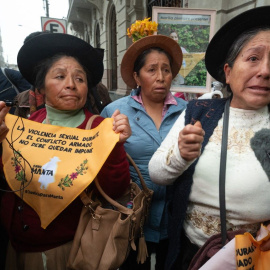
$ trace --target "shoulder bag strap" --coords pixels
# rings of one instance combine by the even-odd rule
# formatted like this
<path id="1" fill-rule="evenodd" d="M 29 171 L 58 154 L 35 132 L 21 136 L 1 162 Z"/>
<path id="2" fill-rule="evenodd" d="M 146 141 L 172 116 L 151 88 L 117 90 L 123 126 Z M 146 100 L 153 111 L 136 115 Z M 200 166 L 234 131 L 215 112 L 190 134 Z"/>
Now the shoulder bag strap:
<path id="1" fill-rule="evenodd" d="M 99 118 L 99 115 L 92 115 L 89 119 L 86 125 L 85 129 L 91 129 L 93 122 L 98 116 Z"/>
<path id="2" fill-rule="evenodd" d="M 227 237 L 226 222 L 226 212 L 225 191 L 225 185 L 226 171 L 227 149 L 228 133 L 229 115 L 230 99 L 228 99 L 225 105 L 224 113 L 223 126 L 222 134 L 221 151 L 220 167 L 219 186 L 219 190 L 220 210 L 221 228 L 222 246 L 224 246 L 225 245 Z"/>
<path id="3" fill-rule="evenodd" d="M 97 176 L 94 180 L 96 186 L 101 195 L 110 203 L 121 211 L 121 212 L 129 214 L 133 211 L 132 210 L 125 207 L 107 195 L 101 187 L 98 181 L 98 180 Z M 127 156 L 127 157 L 129 161 L 135 169 L 139 177 L 142 188 L 147 198 L 151 196 L 151 192 L 148 188 L 137 166 L 128 153 Z M 86 124 L 86 129 L 91 129 L 91 126 L 95 118 L 99 116 L 100 115 L 93 115 L 88 121 L 87 126 Z M 86 191 L 83 191 L 80 196 L 83 202 L 85 201 L 85 195 L 87 196 L 85 192 Z"/>
<path id="4" fill-rule="evenodd" d="M 6 68 L 1 68 L 2 72 L 9 82 L 10 82 L 12 86 L 15 90 L 18 95 L 20 92 L 16 86 L 14 84 L 9 77 L 5 69 Z"/>

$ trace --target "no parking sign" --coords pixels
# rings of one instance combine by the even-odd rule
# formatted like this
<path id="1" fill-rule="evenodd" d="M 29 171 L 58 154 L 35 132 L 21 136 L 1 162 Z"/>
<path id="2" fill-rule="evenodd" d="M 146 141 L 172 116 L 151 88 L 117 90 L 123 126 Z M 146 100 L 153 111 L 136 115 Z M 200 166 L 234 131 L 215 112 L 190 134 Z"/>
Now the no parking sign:
<path id="1" fill-rule="evenodd" d="M 66 20 L 62 19 L 58 19 L 45 17 L 41 17 L 42 31 L 48 31 L 52 33 L 66 33 Z"/>

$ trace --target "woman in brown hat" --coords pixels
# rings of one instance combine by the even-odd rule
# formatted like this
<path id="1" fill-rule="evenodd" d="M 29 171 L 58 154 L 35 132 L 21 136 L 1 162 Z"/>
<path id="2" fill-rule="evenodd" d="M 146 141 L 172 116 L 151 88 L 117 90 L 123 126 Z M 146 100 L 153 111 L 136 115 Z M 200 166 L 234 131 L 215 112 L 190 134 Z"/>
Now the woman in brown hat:
<path id="1" fill-rule="evenodd" d="M 185 112 L 179 118 L 160 147 L 153 156 L 149 164 L 149 170 L 151 178 L 155 183 L 163 185 L 173 185 L 172 216 L 169 228 L 170 241 L 166 269 L 188 269 L 192 258 L 198 249 L 206 243 L 206 249 L 210 247 L 209 252 L 201 250 L 205 257 L 195 257 L 189 269 L 198 269 L 206 261 L 208 256 L 216 251 L 239 230 L 247 231 L 255 235 L 261 224 L 270 220 L 269 206 L 270 202 L 270 160 L 269 156 L 270 118 L 269 110 L 270 98 L 270 22 L 269 18 L 270 6 L 263 6 L 245 12 L 232 19 L 221 28 L 212 39 L 207 49 L 205 57 L 206 67 L 211 76 L 225 85 L 231 94 L 229 98 L 190 101 Z M 262 245 L 261 249 L 269 249 L 270 239 Z M 212 247 L 213 242 L 218 245 Z"/>
<path id="2" fill-rule="evenodd" d="M 33 113 L 29 119 L 36 122 L 72 128 L 85 129 L 86 125 L 92 114 L 86 108 L 88 90 L 99 83 L 103 75 L 103 59 L 98 50 L 79 38 L 66 34 L 45 34 L 32 38 L 23 45 L 18 54 L 18 67 L 25 78 L 40 91 L 45 95 L 45 107 Z M 18 269 L 25 270 L 33 269 L 66 270 L 69 253 L 79 220 L 83 204 L 79 196 L 72 200 L 68 205 L 46 228 L 42 227 L 40 219 L 36 211 L 18 196 L 7 187 L 8 192 L 4 193 L 1 202 L 1 221 L 8 233 L 10 242 L 8 250 L 6 269 Z M 130 180 L 129 166 L 124 148 L 122 143 L 130 136 L 131 132 L 127 117 L 117 111 L 113 115 L 115 132 L 120 133 L 120 139 L 109 155 L 98 174 L 101 186 L 109 196 L 116 198 L 122 195 L 128 187 Z M 0 137 L 2 142 L 7 131 L 4 120 L 9 109 L 4 102 L 0 100 Z M 92 124 L 93 128 L 98 126 L 105 118 L 97 117 Z M 32 159 L 28 161 L 30 165 L 35 164 L 35 154 Z M 5 174 L 13 176 L 13 172 L 5 170 Z M 76 179 L 77 175 L 83 172 L 72 173 Z M 42 173 L 44 180 L 48 176 Z M 43 190 L 36 194 L 44 194 Z M 27 192 L 23 189 L 22 193 Z"/>
<path id="3" fill-rule="evenodd" d="M 155 184 L 150 180 L 148 169 L 148 163 L 152 155 L 159 146 L 167 134 L 174 122 L 185 108 L 186 104 L 184 100 L 173 97 L 170 91 L 172 79 L 178 74 L 182 61 L 182 52 L 180 47 L 174 40 L 169 37 L 161 35 L 153 35 L 141 39 L 132 44 L 125 53 L 121 65 L 121 74 L 124 81 L 127 85 L 133 89 L 129 96 L 119 99 L 110 104 L 102 111 L 101 115 L 105 117 L 110 117 L 116 108 L 128 117 L 132 131 L 132 135 L 124 145 L 126 150 L 134 160 L 141 172 L 148 187 L 154 191 L 151 207 L 147 222 L 144 228 L 145 237 L 147 244 L 149 256 L 146 262 L 142 264 L 136 262 L 137 252 L 132 252 L 124 264 L 120 269 L 150 269 L 150 257 L 152 252 L 156 251 L 156 269 L 165 269 L 164 263 L 167 251 L 168 240 L 167 227 L 168 220 L 167 201 L 166 188 Z M 138 177 L 135 171 L 131 167 L 130 171 L 133 181 L 139 183 Z"/>

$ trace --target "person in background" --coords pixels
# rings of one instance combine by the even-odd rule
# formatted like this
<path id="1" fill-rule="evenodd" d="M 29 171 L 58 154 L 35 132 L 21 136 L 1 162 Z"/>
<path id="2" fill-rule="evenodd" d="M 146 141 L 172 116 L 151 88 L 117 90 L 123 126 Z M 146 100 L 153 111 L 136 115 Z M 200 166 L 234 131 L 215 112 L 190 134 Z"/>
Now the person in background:
<path id="1" fill-rule="evenodd" d="M 270 220 L 270 214 L 269 210 L 270 200 L 269 169 L 270 163 L 264 148 L 258 149 L 251 147 L 251 140 L 259 139 L 261 131 L 270 129 L 270 116 L 269 112 L 270 96 L 270 23 L 269 19 L 270 5 L 249 10 L 233 18 L 216 33 L 210 42 L 205 55 L 206 68 L 212 77 L 223 84 L 231 94 L 229 98 L 214 99 L 199 101 L 189 101 L 186 111 L 178 118 L 168 135 L 150 161 L 149 166 L 149 171 L 152 181 L 160 185 L 172 185 L 174 192 L 171 207 L 169 230 L 169 250 L 166 263 L 166 269 L 188 269 L 191 261 L 198 249 L 203 246 L 210 237 L 219 234 L 221 229 L 219 198 L 219 178 L 222 134 L 225 103 L 229 105 L 229 119 L 226 176 L 226 231 L 236 231 L 242 229 L 255 234 L 262 223 Z M 263 250 L 270 250 L 270 239 L 261 246 Z M 260 147 L 268 142 L 261 138 Z M 261 157 L 257 156 L 257 151 L 261 152 Z"/>
<path id="2" fill-rule="evenodd" d="M 169 37 L 176 41 L 179 45 L 180 46 L 181 46 L 181 49 L 183 54 L 188 53 L 188 51 L 186 49 L 179 44 L 179 38 L 178 33 L 174 30 L 172 30 L 169 35 Z"/>
<path id="3" fill-rule="evenodd" d="M 16 105 L 19 102 L 17 98 L 21 93 L 26 94 L 23 92 L 27 91 L 27 92 L 32 89 L 32 85 L 24 78 L 20 72 L 20 71 L 9 69 L 5 68 L 7 69 L 4 69 L 5 74 L 3 73 L 3 69 L 1 69 L 0 74 L 0 100 L 6 100 L 15 101 Z M 38 31 L 30 34 L 25 38 L 24 43 L 31 39 L 31 38 L 44 33 L 49 33 L 48 31 L 40 32 L 42 31 Z M 16 109 L 12 108 L 9 112 L 11 113 L 15 113 Z"/>
<path id="4" fill-rule="evenodd" d="M 173 97 L 170 91 L 172 79 L 178 74 L 182 61 L 182 54 L 180 46 L 169 37 L 161 35 L 155 35 L 142 38 L 131 45 L 124 55 L 121 65 L 121 74 L 124 81 L 127 85 L 133 89 L 129 96 L 124 97 L 117 100 L 105 107 L 101 114 L 104 117 L 110 117 L 117 108 L 128 117 L 132 131 L 132 135 L 124 144 L 126 152 L 132 157 L 139 169 L 148 187 L 154 191 L 149 215 L 144 230 L 145 237 L 147 244 L 149 256 L 147 260 L 144 264 L 137 264 L 136 259 L 138 253 L 132 251 L 126 261 L 119 269 L 146 269 L 150 270 L 150 257 L 152 252 L 156 252 L 156 264 L 155 269 L 165 269 L 165 260 L 168 244 L 167 227 L 168 217 L 166 197 L 166 188 L 155 184 L 150 179 L 148 169 L 148 163 L 151 157 L 166 136 L 171 127 L 186 106 L 186 101 Z M 141 184 L 137 174 L 131 166 L 130 171 L 133 180 L 138 184 Z"/>
<path id="5" fill-rule="evenodd" d="M 179 87 L 180 85 L 184 85 L 184 77 L 181 76 L 179 72 L 175 77 L 172 82 L 172 86 Z M 179 40 L 178 33 L 174 30 L 172 30 L 168 36 L 177 42 L 177 45 Z M 188 99 L 186 93 L 181 92 L 177 92 L 173 95 L 175 96 L 182 99 L 187 101 Z M 182 47 L 181 48 L 183 54 L 188 53 L 186 49 Z M 182 65 L 185 64 L 184 59 Z"/>
<path id="6" fill-rule="evenodd" d="M 2 100 L 13 101 L 16 96 L 20 93 L 25 91 L 31 88 L 31 84 L 24 78 L 20 72 L 20 71 L 8 68 L 0 68 L 0 100 Z M 14 109 L 11 109 L 10 113 L 14 113 Z"/>
<path id="7" fill-rule="evenodd" d="M 92 114 L 85 108 L 89 89 L 98 84 L 103 76 L 103 58 L 99 51 L 84 41 L 74 36 L 54 33 L 33 37 L 22 46 L 18 54 L 18 66 L 22 74 L 45 98 L 45 107 L 37 111 L 30 116 L 29 120 L 54 125 L 84 129 Z M 40 219 L 36 212 L 25 202 L 22 209 L 22 199 L 13 192 L 6 192 L 3 196 L 1 204 L 1 222 L 8 233 L 10 242 L 8 248 L 6 264 L 6 269 L 33 269 L 66 270 L 69 253 L 79 220 L 83 204 L 79 196 L 68 205 L 66 209 L 61 212 L 46 229 L 41 228 Z M 130 182 L 129 164 L 126 157 L 126 153 L 122 143 L 130 136 L 131 132 L 127 117 L 117 110 L 113 113 L 114 123 L 113 128 L 115 132 L 120 134 L 120 139 L 98 173 L 99 182 L 106 193 L 113 198 L 117 198 L 125 192 Z M 5 102 L 0 101 L 0 137 L 2 142 L 8 130 L 3 119 L 10 109 L 5 106 Z M 104 117 L 97 117 L 91 127 L 97 127 L 103 121 Z"/>
<path id="8" fill-rule="evenodd" d="M 104 84 L 100 82 L 92 89 L 89 92 L 90 106 L 92 113 L 96 114 L 100 114 L 103 109 L 104 108 L 113 101 L 111 100 L 108 89 Z"/>

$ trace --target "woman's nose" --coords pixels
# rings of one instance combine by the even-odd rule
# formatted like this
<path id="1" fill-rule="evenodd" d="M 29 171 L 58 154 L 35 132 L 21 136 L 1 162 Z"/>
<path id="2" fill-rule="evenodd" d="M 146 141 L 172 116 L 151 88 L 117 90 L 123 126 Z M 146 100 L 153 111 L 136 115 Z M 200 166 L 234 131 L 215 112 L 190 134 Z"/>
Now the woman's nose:
<path id="1" fill-rule="evenodd" d="M 260 67 L 260 71 L 259 74 L 264 78 L 265 78 L 269 79 L 270 77 L 270 59 L 264 59 L 266 60 L 262 61 L 262 63 Z"/>
<path id="2" fill-rule="evenodd" d="M 157 72 L 157 80 L 162 81 L 164 81 L 164 75 L 161 69 L 160 68 Z"/>
<path id="3" fill-rule="evenodd" d="M 73 77 L 71 76 L 67 76 L 66 79 L 66 86 L 71 89 L 75 89 L 76 87 L 76 85 Z"/>

